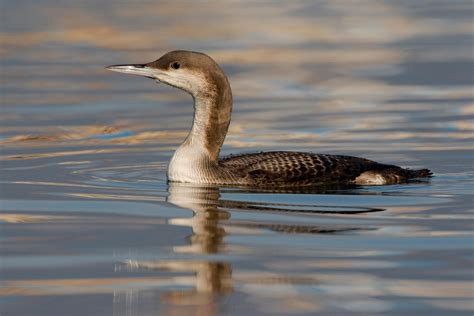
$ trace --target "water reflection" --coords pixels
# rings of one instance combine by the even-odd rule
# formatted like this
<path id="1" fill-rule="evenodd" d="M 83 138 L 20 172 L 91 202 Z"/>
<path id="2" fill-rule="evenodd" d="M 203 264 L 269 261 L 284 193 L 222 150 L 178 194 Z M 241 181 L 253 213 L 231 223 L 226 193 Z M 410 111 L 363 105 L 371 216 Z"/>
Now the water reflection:
<path id="1" fill-rule="evenodd" d="M 382 209 L 357 207 L 307 205 L 257 202 L 237 200 L 227 199 L 221 199 L 221 192 L 233 192 L 226 188 L 221 188 L 214 186 L 200 186 L 189 184 L 170 183 L 168 190 L 167 202 L 184 209 L 192 210 L 192 217 L 178 217 L 169 219 L 168 224 L 180 226 L 190 227 L 192 231 L 191 235 L 187 236 L 188 244 L 173 247 L 173 253 L 180 255 L 180 259 L 145 261 L 147 260 L 130 261 L 126 264 L 131 271 L 144 271 L 149 270 L 166 271 L 183 275 L 190 273 L 195 277 L 186 277 L 185 283 L 182 278 L 177 279 L 174 287 L 160 296 L 163 301 L 174 306 L 200 306 L 204 315 L 216 313 L 217 303 L 222 296 L 233 292 L 237 281 L 233 279 L 231 262 L 227 256 L 222 260 L 222 254 L 245 252 L 245 249 L 227 245 L 224 238 L 231 234 L 246 234 L 263 233 L 260 231 L 272 231 L 277 233 L 316 234 L 341 233 L 371 228 L 352 227 L 348 225 L 317 225 L 294 223 L 279 223 L 273 214 L 330 214 L 355 214 L 382 211 Z M 277 274 L 261 275 L 256 278 L 247 278 L 255 272 L 248 271 L 241 274 L 240 281 L 249 284 L 279 284 L 311 284 L 316 281 L 310 277 L 297 277 Z M 264 215 L 250 221 L 241 219 L 231 219 L 232 213 L 241 211 L 260 212 Z M 308 193 L 309 189 L 291 192 L 287 188 L 286 193 Z M 328 188 L 313 188 L 313 192 L 323 192 Z M 187 289 L 183 289 L 184 283 Z"/>
<path id="2" fill-rule="evenodd" d="M 226 233 L 220 222 L 230 219 L 230 213 L 218 207 L 218 201 L 220 197 L 219 189 L 216 187 L 202 187 L 184 184 L 170 184 L 168 192 L 169 194 L 167 201 L 182 208 L 193 210 L 193 217 L 189 218 L 179 218 L 171 219 L 169 223 L 175 225 L 191 226 L 193 232 L 189 239 L 192 242 L 190 246 L 174 248 L 176 252 L 185 253 L 204 253 L 206 254 L 219 252 L 222 248 L 224 238 Z"/>
<path id="3" fill-rule="evenodd" d="M 99 275 L 85 277 L 82 270 L 72 277 L 55 275 L 7 280 L 2 296 L 27 296 L 39 300 L 43 297 L 94 295 L 113 295 L 113 315 L 189 315 L 191 310 L 203 315 L 219 315 L 226 307 L 226 300 L 244 296 L 251 306 L 270 314 L 283 311 L 289 313 L 331 310 L 337 305 L 348 311 L 355 308 L 363 312 L 381 312 L 396 308 L 389 296 L 421 298 L 429 304 L 440 298 L 448 297 L 446 287 L 459 302 L 451 308 L 464 308 L 471 294 L 469 282 L 436 280 L 392 278 L 390 274 L 401 269 L 437 269 L 441 259 L 420 261 L 415 251 L 413 258 L 403 241 L 393 242 L 393 235 L 408 239 L 414 250 L 422 244 L 425 234 L 413 225 L 420 224 L 419 219 L 408 212 L 411 206 L 400 207 L 410 219 L 410 225 L 404 225 L 400 231 L 391 232 L 403 217 L 390 206 L 392 213 L 377 213 L 384 209 L 360 206 L 369 204 L 388 205 L 389 197 L 385 195 L 366 195 L 364 190 L 345 189 L 343 196 L 346 202 L 352 198 L 364 198 L 367 203 L 321 203 L 340 191 L 335 188 L 317 188 L 295 191 L 276 192 L 181 184 L 170 184 L 166 201 L 139 195 L 129 196 L 111 187 L 106 187 L 117 194 L 97 195 L 83 193 L 76 206 L 91 211 L 94 207 L 103 212 L 107 201 L 122 201 L 113 205 L 113 216 L 88 218 L 78 212 L 70 201 L 66 205 L 78 214 L 73 218 L 61 216 L 4 216 L 4 221 L 16 225 L 30 225 L 21 227 L 39 243 L 37 249 L 50 248 L 55 253 L 64 246 L 65 253 L 49 259 L 55 264 L 65 265 L 64 260 L 93 263 L 104 260 L 96 254 L 90 255 L 79 253 L 71 258 L 70 252 L 76 242 L 80 242 L 81 247 L 95 249 L 98 239 L 103 253 L 107 254 L 113 249 L 125 249 L 122 244 L 139 236 L 139 243 L 130 243 L 132 251 L 124 256 L 105 257 L 104 268 Z M 114 182 L 117 187 L 133 187 L 138 190 L 140 185 L 127 179 L 138 170 L 147 176 L 151 166 L 133 166 L 126 168 L 97 167 L 84 170 L 84 175 L 100 176 L 102 182 Z M 44 202 L 20 208 L 38 212 L 52 211 L 52 202 Z M 87 247 L 89 241 L 80 239 L 63 242 L 64 236 L 72 232 L 79 237 L 86 233 L 94 247 Z M 122 204 L 124 199 L 142 203 L 133 207 Z M 440 262 L 442 267 L 451 265 L 449 257 Z M 426 290 L 421 283 L 437 289 L 425 294 Z M 10 270 L 14 258 L 3 261 Z M 397 205 L 407 197 L 397 194 Z M 27 267 L 34 271 L 43 270 L 42 266 Z M 120 216 L 117 208 L 120 204 L 125 213 Z M 375 198 L 384 198 L 383 203 L 377 202 Z M 151 212 L 145 212 L 145 206 L 151 207 Z M 165 244 L 163 248 L 157 247 L 157 243 Z M 306 193 L 332 193 L 318 195 Z M 115 263 L 116 270 L 109 271 Z M 380 221 L 384 214 L 391 214 Z M 79 193 L 68 194 L 74 196 L 79 197 Z M 424 214 L 425 209 L 415 211 Z M 446 235 L 442 238 L 454 238 Z"/>
<path id="4" fill-rule="evenodd" d="M 87 315 L 145 315 L 236 314 L 317 313 L 470 314 L 472 310 L 472 147 L 474 105 L 472 91 L 472 1 L 292 1 L 271 3 L 162 1 L 150 6 L 150 1 L 60 1 L 3 1 L 0 37 L 2 62 L 2 108 L 0 118 L 0 173 L 2 258 L 1 315 L 70 315 L 81 312 L 87 299 Z M 149 60 L 176 48 L 204 51 L 218 61 L 228 73 L 235 96 L 234 114 L 224 153 L 280 149 L 356 155 L 413 168 L 427 165 L 438 173 L 431 183 L 356 190 L 350 188 L 285 192 L 215 188 L 170 187 L 167 197 L 166 167 L 172 152 L 188 132 L 192 115 L 191 99 L 186 94 L 136 78 L 128 80 L 107 73 L 102 66 L 116 62 Z"/>
<path id="5" fill-rule="evenodd" d="M 233 292 L 232 270 L 231 263 L 217 259 L 211 260 L 199 259 L 199 255 L 208 255 L 220 253 L 224 247 L 224 239 L 227 234 L 221 223 L 230 218 L 230 213 L 218 208 L 219 189 L 215 187 L 201 187 L 178 184 L 171 184 L 169 188 L 169 194 L 167 201 L 178 207 L 192 210 L 193 216 L 189 218 L 173 218 L 169 220 L 168 224 L 191 227 L 192 233 L 188 238 L 190 245 L 173 247 L 173 251 L 178 254 L 192 254 L 191 259 L 177 260 L 142 261 L 128 263 L 131 269 L 162 270 L 183 274 L 193 273 L 194 278 L 188 278 L 187 287 L 191 286 L 191 289 L 183 289 L 179 286 L 180 280 L 176 283 L 174 289 L 166 291 L 160 296 L 165 303 L 180 307 L 185 309 L 172 310 L 174 315 L 189 314 L 185 306 L 193 306 L 199 310 L 193 311 L 203 315 L 215 315 L 218 308 L 216 294 L 223 295 Z"/>

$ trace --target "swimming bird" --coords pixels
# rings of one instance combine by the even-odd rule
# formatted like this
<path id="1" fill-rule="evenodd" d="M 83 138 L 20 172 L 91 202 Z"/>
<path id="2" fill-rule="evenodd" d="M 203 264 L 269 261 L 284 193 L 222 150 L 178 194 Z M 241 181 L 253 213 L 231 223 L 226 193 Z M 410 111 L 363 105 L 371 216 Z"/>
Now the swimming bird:
<path id="1" fill-rule="evenodd" d="M 377 185 L 403 183 L 415 178 L 428 177 L 433 174 L 427 169 L 415 170 L 405 169 L 398 166 L 385 164 L 362 158 L 341 155 L 316 154 L 304 152 L 277 151 L 236 155 L 220 158 L 220 151 L 229 127 L 233 102 L 231 87 L 225 74 L 219 65 L 210 57 L 204 53 L 180 50 L 168 52 L 155 61 L 144 64 L 113 65 L 107 67 L 108 70 L 147 77 L 159 82 L 184 90 L 192 96 L 194 101 L 194 118 L 192 127 L 187 137 L 175 152 L 168 167 L 168 181 L 189 183 L 267 187 L 298 187 L 332 183 L 366 185 Z"/>

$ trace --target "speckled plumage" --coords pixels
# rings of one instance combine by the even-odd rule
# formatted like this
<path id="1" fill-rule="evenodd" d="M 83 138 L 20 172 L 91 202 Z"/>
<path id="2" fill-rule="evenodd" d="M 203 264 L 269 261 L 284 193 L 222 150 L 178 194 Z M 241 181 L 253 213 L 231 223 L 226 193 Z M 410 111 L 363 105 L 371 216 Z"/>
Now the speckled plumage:
<path id="1" fill-rule="evenodd" d="M 387 182 L 384 184 L 403 182 L 411 178 L 428 175 L 429 170 L 416 171 L 405 169 L 392 165 L 381 164 L 367 159 L 349 156 L 337 155 L 316 154 L 301 152 L 276 151 L 232 156 L 222 158 L 219 162 L 225 169 L 232 170 L 232 174 L 241 181 L 251 185 L 260 186 L 264 185 L 275 186 L 300 186 L 330 183 L 353 184 L 359 176 L 365 172 L 371 171 L 384 177 Z"/>

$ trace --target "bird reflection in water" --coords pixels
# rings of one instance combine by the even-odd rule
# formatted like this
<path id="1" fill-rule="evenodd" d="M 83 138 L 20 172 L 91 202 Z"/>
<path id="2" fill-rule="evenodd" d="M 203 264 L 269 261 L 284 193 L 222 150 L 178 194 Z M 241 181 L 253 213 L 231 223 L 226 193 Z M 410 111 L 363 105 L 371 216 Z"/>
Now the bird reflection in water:
<path id="1" fill-rule="evenodd" d="M 233 291 L 232 276 L 232 271 L 230 263 L 217 260 L 198 259 L 194 257 L 196 259 L 186 260 L 181 259 L 177 260 L 142 261 L 134 264 L 141 269 L 155 269 L 183 273 L 193 273 L 195 277 L 191 279 L 185 277 L 180 279 L 184 284 L 178 280 L 176 285 L 194 286 L 191 290 L 174 289 L 161 295 L 161 299 L 165 302 L 174 306 L 172 314 L 188 314 L 192 312 L 185 307 L 194 307 L 193 314 L 199 311 L 199 315 L 213 315 L 218 308 L 216 297 Z M 220 222 L 230 219 L 230 213 L 217 207 L 220 195 L 218 187 L 202 187 L 183 184 L 170 184 L 168 191 L 169 195 L 167 201 L 179 207 L 193 210 L 193 216 L 189 218 L 171 218 L 168 223 L 172 225 L 187 226 L 192 228 L 192 234 L 188 237 L 190 245 L 173 247 L 173 252 L 181 254 L 191 254 L 196 256 L 217 254 L 223 250 L 226 233 Z"/>
<path id="2" fill-rule="evenodd" d="M 241 220 L 231 220 L 231 212 L 245 211 L 296 214 L 301 213 L 306 215 L 326 213 L 355 214 L 382 211 L 378 209 L 359 207 L 340 207 L 320 206 L 253 202 L 221 199 L 221 188 L 213 186 L 198 186 L 193 184 L 169 183 L 167 202 L 179 207 L 191 210 L 194 216 L 187 218 L 171 218 L 167 224 L 190 227 L 193 231 L 188 238 L 190 244 L 172 247 L 175 254 L 187 254 L 192 256 L 189 260 L 182 258 L 174 260 L 141 261 L 133 263 L 134 268 L 149 270 L 165 270 L 186 275 L 175 279 L 175 287 L 161 295 L 162 302 L 166 302 L 172 310 L 172 314 L 186 314 L 191 311 L 187 308 L 199 309 L 199 313 L 205 315 L 214 315 L 219 308 L 219 304 L 226 295 L 233 292 L 235 283 L 252 283 L 252 281 L 241 275 L 233 276 L 230 262 L 219 260 L 219 253 L 235 250 L 235 246 L 231 247 L 225 243 L 225 238 L 230 230 L 233 234 L 238 233 L 240 229 L 247 231 L 269 230 L 280 233 L 291 233 L 320 234 L 337 233 L 370 228 L 344 225 L 340 226 L 325 225 L 320 226 L 291 223 L 273 223 L 270 215 L 267 221 L 261 219 L 249 221 Z M 306 282 L 298 279 L 273 276 L 267 280 L 258 280 L 265 283 L 280 282 L 285 279 L 290 283 L 295 282 Z M 316 188 L 309 192 L 308 190 L 295 192 L 271 192 L 276 193 L 327 193 L 328 188 Z M 193 273 L 194 277 L 188 277 L 187 273 Z M 182 289 L 185 287 L 191 286 L 193 289 Z M 233 191 L 227 190 L 231 197 Z"/>
<path id="3" fill-rule="evenodd" d="M 219 252 L 223 244 L 223 240 L 226 234 L 225 229 L 218 223 L 230 219 L 230 213 L 218 207 L 220 193 L 218 187 L 208 186 L 199 186 L 175 183 L 170 185 L 168 190 L 169 194 L 167 201 L 179 207 L 189 209 L 193 211 L 193 217 L 189 218 L 182 218 L 170 219 L 169 224 L 187 226 L 192 227 L 193 233 L 190 237 L 191 245 L 182 247 L 175 247 L 176 252 L 185 253 L 210 254 Z"/>

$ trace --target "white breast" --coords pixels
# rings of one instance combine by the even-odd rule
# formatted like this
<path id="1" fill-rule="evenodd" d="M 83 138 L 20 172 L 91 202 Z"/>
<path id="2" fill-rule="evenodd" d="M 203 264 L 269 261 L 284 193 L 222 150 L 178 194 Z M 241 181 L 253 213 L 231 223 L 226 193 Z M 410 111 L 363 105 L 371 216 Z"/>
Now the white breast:
<path id="1" fill-rule="evenodd" d="M 209 183 L 208 175 L 206 173 L 206 163 L 205 163 L 207 155 L 203 149 L 203 146 L 197 145 L 182 145 L 175 152 L 170 162 L 168 169 L 168 180 L 174 182 L 197 183 Z"/>

